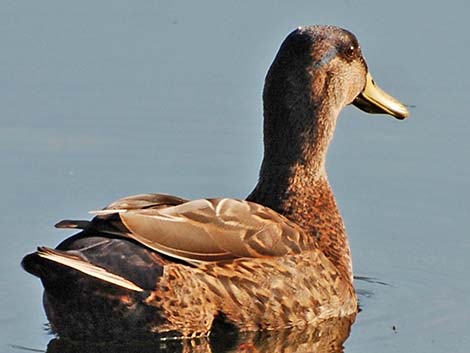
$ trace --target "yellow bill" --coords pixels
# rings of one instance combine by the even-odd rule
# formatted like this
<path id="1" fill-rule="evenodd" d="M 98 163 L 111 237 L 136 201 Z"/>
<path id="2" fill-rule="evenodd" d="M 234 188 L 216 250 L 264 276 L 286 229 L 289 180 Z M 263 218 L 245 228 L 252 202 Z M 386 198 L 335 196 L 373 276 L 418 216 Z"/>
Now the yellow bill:
<path id="1" fill-rule="evenodd" d="M 376 85 L 369 72 L 367 75 L 365 88 L 352 103 L 354 105 L 360 109 L 369 113 L 388 114 L 398 119 L 404 119 L 410 115 L 407 109 L 403 104 Z"/>

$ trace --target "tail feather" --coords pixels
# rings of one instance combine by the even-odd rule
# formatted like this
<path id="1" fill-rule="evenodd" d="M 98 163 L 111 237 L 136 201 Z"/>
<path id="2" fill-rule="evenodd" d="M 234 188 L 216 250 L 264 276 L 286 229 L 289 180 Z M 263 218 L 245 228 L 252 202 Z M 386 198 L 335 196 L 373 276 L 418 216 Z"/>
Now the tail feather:
<path id="1" fill-rule="evenodd" d="M 63 228 L 80 229 L 84 229 L 88 227 L 91 223 L 90 221 L 84 220 L 63 220 L 54 225 L 57 228 Z"/>
<path id="2" fill-rule="evenodd" d="M 39 247 L 35 254 L 41 258 L 57 263 L 96 278 L 115 285 L 135 291 L 140 292 L 145 291 L 141 287 L 121 276 L 112 273 L 101 267 L 92 264 L 77 256 L 64 251 L 56 250 L 45 247 Z"/>

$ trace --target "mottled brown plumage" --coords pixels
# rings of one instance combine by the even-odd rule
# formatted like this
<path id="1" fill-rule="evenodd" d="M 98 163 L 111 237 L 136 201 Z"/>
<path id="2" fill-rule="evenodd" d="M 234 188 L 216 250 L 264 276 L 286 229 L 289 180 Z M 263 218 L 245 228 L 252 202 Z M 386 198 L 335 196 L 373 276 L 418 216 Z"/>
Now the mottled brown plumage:
<path id="1" fill-rule="evenodd" d="M 245 201 L 232 199 L 206 199 L 190 201 L 169 195 L 155 194 L 139 195 L 119 200 L 103 210 L 93 212 L 97 215 L 91 222 L 65 220 L 56 227 L 82 229 L 79 233 L 63 241 L 56 249 L 42 248 L 24 258 L 23 265 L 26 270 L 40 277 L 45 288 L 44 304 L 52 329 L 65 338 L 112 339 L 160 334 L 203 336 L 219 325 L 228 325 L 245 332 L 263 329 L 302 328 L 336 318 L 356 316 L 357 303 L 352 281 L 351 256 L 344 225 L 326 175 L 325 159 L 340 110 L 350 102 L 371 113 L 387 113 L 401 119 L 409 114 L 401 104 L 376 87 L 369 74 L 356 38 L 348 31 L 332 26 L 301 27 L 290 34 L 282 45 L 267 75 L 264 93 L 264 157 L 257 186 Z"/>

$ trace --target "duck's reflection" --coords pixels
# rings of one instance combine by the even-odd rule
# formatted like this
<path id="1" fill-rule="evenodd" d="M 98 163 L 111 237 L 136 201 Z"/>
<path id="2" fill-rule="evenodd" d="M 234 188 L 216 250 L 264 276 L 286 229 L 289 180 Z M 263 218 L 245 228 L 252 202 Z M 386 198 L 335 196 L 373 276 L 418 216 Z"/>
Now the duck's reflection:
<path id="1" fill-rule="evenodd" d="M 150 352 L 154 353 L 158 352 L 171 353 L 175 352 L 190 353 L 209 352 L 213 353 L 230 352 L 260 352 L 273 353 L 280 352 L 297 353 L 306 352 L 329 353 L 338 353 L 343 352 L 343 344 L 349 335 L 351 326 L 354 321 L 355 317 L 332 319 L 325 321 L 319 326 L 302 329 L 292 329 L 280 331 L 269 331 L 239 334 L 233 331 L 217 333 L 209 338 L 204 338 L 188 340 L 167 340 L 135 341 L 123 343 L 105 343 L 73 342 L 63 339 L 54 339 L 50 341 L 47 349 L 47 353 L 76 353 L 81 352 L 86 353 L 136 352 L 143 353 Z"/>

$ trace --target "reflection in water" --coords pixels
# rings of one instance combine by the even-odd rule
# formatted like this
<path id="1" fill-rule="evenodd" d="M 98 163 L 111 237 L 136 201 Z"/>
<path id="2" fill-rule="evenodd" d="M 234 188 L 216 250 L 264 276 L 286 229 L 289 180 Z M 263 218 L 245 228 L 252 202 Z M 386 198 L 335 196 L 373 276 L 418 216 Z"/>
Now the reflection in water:
<path id="1" fill-rule="evenodd" d="M 77 353 L 81 352 L 96 353 L 126 352 L 159 352 L 164 353 L 177 352 L 188 353 L 211 352 L 215 353 L 228 352 L 232 353 L 253 352 L 264 352 L 268 353 L 285 352 L 293 353 L 298 352 L 339 353 L 343 352 L 343 344 L 349 335 L 351 326 L 354 321 L 354 317 L 332 319 L 325 321 L 320 325 L 299 330 L 268 331 L 249 333 L 239 335 L 233 332 L 218 333 L 215 337 L 186 340 L 169 340 L 163 341 L 159 340 L 142 342 L 129 342 L 125 344 L 115 343 L 106 343 L 72 342 L 67 340 L 57 339 L 50 341 L 47 349 L 47 353 Z"/>
<path id="2" fill-rule="evenodd" d="M 35 352 L 45 352 L 45 351 L 41 349 L 37 349 L 26 347 L 19 345 L 17 345 L 11 344 L 10 347 L 16 350 L 22 351 Z"/>
<path id="3" fill-rule="evenodd" d="M 383 285 L 386 286 L 390 286 L 392 285 L 388 283 L 380 280 L 376 278 L 364 276 L 354 276 L 354 280 L 358 281 L 362 281 L 370 283 Z"/>
<path id="4" fill-rule="evenodd" d="M 357 282 L 361 282 L 360 281 L 371 284 L 376 284 L 384 286 L 392 286 L 392 285 L 386 282 L 380 280 L 376 278 L 364 276 L 354 276 L 354 280 Z M 371 289 L 358 288 L 358 286 L 355 286 L 356 293 L 359 299 L 359 309 L 360 311 L 362 306 L 361 299 L 363 297 L 368 298 L 373 297 L 374 293 Z"/>

